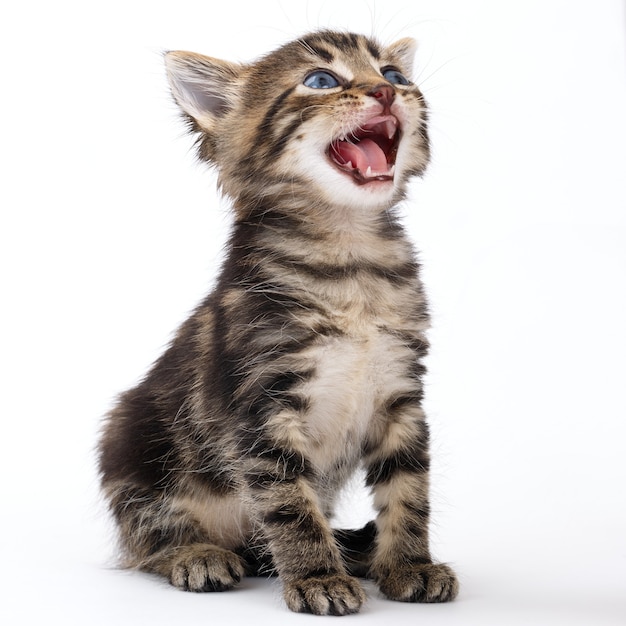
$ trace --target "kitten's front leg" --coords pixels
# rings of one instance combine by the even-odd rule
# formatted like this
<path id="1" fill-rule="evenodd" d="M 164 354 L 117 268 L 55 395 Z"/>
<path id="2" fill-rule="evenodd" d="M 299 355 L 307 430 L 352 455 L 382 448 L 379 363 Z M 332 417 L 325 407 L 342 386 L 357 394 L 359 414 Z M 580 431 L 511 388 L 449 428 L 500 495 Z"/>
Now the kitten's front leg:
<path id="1" fill-rule="evenodd" d="M 375 506 L 378 512 L 376 523 L 378 530 L 371 574 L 384 594 L 392 600 L 411 602 L 446 602 L 454 599 L 458 592 L 458 583 L 454 572 L 446 565 L 433 563 L 429 551 L 428 527 L 430 510 L 429 501 L 429 472 L 428 429 L 420 409 L 414 413 L 422 419 L 401 418 L 391 424 L 384 440 L 367 458 L 367 484 L 373 488 Z"/>
<path id="2" fill-rule="evenodd" d="M 283 583 L 285 600 L 289 608 L 296 612 L 307 612 L 322 615 L 343 615 L 358 612 L 365 599 L 365 594 L 358 580 L 347 574 L 329 524 L 320 507 L 318 498 L 313 486 L 312 473 L 305 458 L 299 453 L 268 444 L 262 453 L 257 453 L 249 460 L 246 478 L 254 509 L 269 547 L 274 564 Z"/>

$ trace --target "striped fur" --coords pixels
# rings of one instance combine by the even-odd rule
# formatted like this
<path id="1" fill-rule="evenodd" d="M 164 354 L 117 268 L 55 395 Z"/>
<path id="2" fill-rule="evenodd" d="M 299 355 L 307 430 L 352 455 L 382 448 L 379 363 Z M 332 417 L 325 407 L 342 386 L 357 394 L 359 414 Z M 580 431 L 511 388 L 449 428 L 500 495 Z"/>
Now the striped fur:
<path id="1" fill-rule="evenodd" d="M 411 39 L 386 47 L 359 35 L 322 31 L 297 40 L 250 65 L 237 65 L 186 52 L 167 53 L 166 61 L 172 92 L 198 139 L 199 156 L 217 168 L 221 188 L 232 200 L 235 218 L 226 257 L 216 287 L 179 330 L 173 342 L 138 386 L 122 395 L 106 421 L 100 445 L 101 482 L 119 528 L 125 565 L 165 575 L 178 588 L 194 591 L 226 590 L 246 575 L 278 573 L 289 609 L 320 614 L 356 613 L 366 598 L 356 576 L 372 576 L 389 598 L 406 601 L 442 602 L 454 598 L 458 585 L 449 567 L 432 563 L 428 546 L 428 429 L 421 406 L 428 312 L 413 250 L 393 209 L 405 195 L 408 179 L 423 172 L 429 156 L 425 100 L 414 83 L 400 84 L 387 69 L 410 75 L 414 45 Z M 373 493 L 378 518 L 360 531 L 334 531 L 329 524 L 338 490 L 361 464 Z M 393 140 L 380 139 L 394 174 L 368 177 L 332 160 L 333 144 L 358 141 L 396 123 L 399 130 Z M 323 69 L 339 83 L 322 90 L 303 85 L 308 74 Z"/>

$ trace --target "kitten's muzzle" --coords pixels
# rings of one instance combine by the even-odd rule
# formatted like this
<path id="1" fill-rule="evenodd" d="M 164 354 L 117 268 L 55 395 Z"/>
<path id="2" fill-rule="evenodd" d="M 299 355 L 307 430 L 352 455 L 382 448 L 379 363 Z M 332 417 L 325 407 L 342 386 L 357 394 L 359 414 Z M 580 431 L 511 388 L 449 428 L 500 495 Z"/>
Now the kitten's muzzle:
<path id="1" fill-rule="evenodd" d="M 395 91 L 389 84 L 383 83 L 373 88 L 367 95 L 372 97 L 379 101 L 385 108 L 385 112 L 388 112 L 390 107 L 393 102 L 395 98 Z"/>
<path id="2" fill-rule="evenodd" d="M 353 180 L 360 185 L 376 181 L 393 181 L 397 151 L 400 139 L 400 129 L 398 119 L 394 116 L 389 114 L 376 116 L 371 118 L 357 128 L 336 140 L 329 146 L 328 153 L 331 162 L 341 171 L 352 176 Z"/>

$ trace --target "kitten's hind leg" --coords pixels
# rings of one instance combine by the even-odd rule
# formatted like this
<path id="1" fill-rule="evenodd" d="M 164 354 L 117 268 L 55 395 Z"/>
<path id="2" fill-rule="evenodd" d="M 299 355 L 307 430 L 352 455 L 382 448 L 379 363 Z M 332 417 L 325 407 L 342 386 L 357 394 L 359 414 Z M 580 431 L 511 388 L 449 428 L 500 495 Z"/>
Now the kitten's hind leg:
<path id="1" fill-rule="evenodd" d="M 107 485 L 107 493 L 110 499 L 112 511 L 118 522 L 125 566 L 161 575 L 167 578 L 177 588 L 188 591 L 222 591 L 232 588 L 246 573 L 243 559 L 232 551 L 217 545 L 189 512 L 176 506 L 174 501 L 165 495 L 164 491 L 151 490 L 125 484 L 112 487 Z"/>
<path id="2" fill-rule="evenodd" d="M 151 557 L 145 564 L 143 568 L 166 576 L 174 586 L 182 590 L 198 592 L 217 591 L 225 591 L 230 589 L 241 580 L 245 573 L 242 559 L 232 551 L 224 549 L 212 544 L 195 543 L 185 546 L 172 547 L 161 551 Z"/>

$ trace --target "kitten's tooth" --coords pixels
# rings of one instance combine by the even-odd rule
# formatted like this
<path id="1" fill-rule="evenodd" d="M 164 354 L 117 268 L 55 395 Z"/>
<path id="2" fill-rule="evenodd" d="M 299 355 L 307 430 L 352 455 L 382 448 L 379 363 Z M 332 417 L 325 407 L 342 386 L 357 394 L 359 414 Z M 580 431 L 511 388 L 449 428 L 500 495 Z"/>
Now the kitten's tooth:
<path id="1" fill-rule="evenodd" d="M 389 175 L 392 176 L 394 176 L 396 167 L 395 168 L 395 164 L 393 165 L 392 165 L 389 171 Z"/>
<path id="2" fill-rule="evenodd" d="M 372 177 L 372 170 L 371 166 L 368 166 L 365 176 L 368 178 Z"/>

